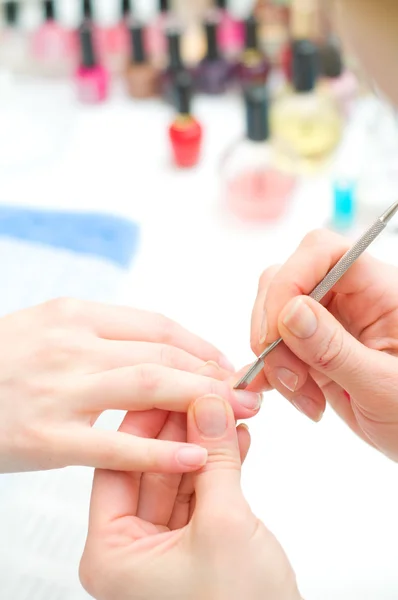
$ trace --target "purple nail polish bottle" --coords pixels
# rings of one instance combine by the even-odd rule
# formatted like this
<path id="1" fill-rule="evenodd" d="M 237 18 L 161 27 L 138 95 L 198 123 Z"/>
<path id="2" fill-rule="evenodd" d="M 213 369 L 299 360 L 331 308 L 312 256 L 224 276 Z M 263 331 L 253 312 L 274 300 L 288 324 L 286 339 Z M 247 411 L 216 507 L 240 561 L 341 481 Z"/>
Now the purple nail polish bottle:
<path id="1" fill-rule="evenodd" d="M 257 20 L 253 14 L 245 21 L 245 49 L 238 64 L 237 73 L 240 81 L 243 87 L 247 87 L 253 85 L 264 85 L 268 78 L 271 68 L 270 63 L 261 51 L 259 47 L 257 29 Z"/>
<path id="2" fill-rule="evenodd" d="M 227 91 L 232 75 L 232 69 L 230 63 L 221 55 L 218 44 L 218 20 L 208 19 L 205 24 L 207 43 L 207 53 L 205 57 L 200 63 L 197 71 L 198 85 L 201 92 L 213 95 L 223 94 Z"/>

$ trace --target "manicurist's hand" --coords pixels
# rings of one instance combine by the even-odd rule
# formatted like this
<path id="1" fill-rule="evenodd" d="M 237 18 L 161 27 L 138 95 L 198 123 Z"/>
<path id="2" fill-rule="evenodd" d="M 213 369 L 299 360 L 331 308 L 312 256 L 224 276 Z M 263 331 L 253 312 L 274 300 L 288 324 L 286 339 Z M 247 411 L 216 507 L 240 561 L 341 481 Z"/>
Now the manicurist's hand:
<path id="1" fill-rule="evenodd" d="M 255 394 L 233 392 L 228 363 L 221 353 L 209 344 L 162 316 L 132 309 L 63 299 L 25 310 L 0 319 L 0 472 L 9 472 L 57 468 L 69 465 L 84 465 L 110 469 L 167 472 L 182 472 L 196 470 L 206 462 L 206 452 L 197 446 L 180 441 L 154 440 L 119 432 L 104 431 L 92 428 L 101 413 L 109 409 L 147 412 L 152 432 L 165 422 L 169 411 L 186 412 L 191 401 L 205 394 L 223 394 L 231 404 L 237 418 L 248 418 L 257 413 L 260 397 Z M 207 361 L 212 361 L 211 370 L 204 375 L 199 372 Z"/>
<path id="2" fill-rule="evenodd" d="M 398 460 L 398 269 L 382 263 L 368 255 L 363 255 L 350 269 L 324 300 L 322 306 L 306 296 L 323 278 L 351 245 L 346 239 L 327 231 L 316 231 L 307 236 L 293 255 L 283 266 L 270 268 L 262 275 L 252 317 L 252 349 L 259 354 L 267 344 L 282 335 L 285 345 L 275 350 L 266 361 L 265 378 L 298 408 L 314 421 L 320 420 L 325 408 L 325 398 L 355 432 L 394 460 Z"/>
<path id="3" fill-rule="evenodd" d="M 89 593 L 98 600 L 262 600 L 300 600 L 295 576 L 284 553 L 275 538 L 253 514 L 243 496 L 240 484 L 241 461 L 248 451 L 250 440 L 248 430 L 240 425 L 236 431 L 234 416 L 229 403 L 221 397 L 213 395 L 200 398 L 191 404 L 188 416 L 173 414 L 158 435 L 162 438 L 185 439 L 206 449 L 209 457 L 205 467 L 196 473 L 182 476 L 97 471 L 93 488 L 89 532 L 80 572 L 83 584 Z M 153 434 L 144 418 L 129 413 L 122 427 L 125 432 L 142 435 Z"/>

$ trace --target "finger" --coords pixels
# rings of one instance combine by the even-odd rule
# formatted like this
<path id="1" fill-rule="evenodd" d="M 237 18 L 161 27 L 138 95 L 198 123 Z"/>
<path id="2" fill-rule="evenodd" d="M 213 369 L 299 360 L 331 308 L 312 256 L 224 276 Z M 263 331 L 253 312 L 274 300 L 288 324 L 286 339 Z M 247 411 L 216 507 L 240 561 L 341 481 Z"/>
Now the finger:
<path id="1" fill-rule="evenodd" d="M 181 479 L 181 474 L 151 473 L 144 473 L 141 479 L 140 495 L 137 516 L 142 519 L 157 525 L 167 526 L 172 514 Z M 186 414 L 178 413 L 171 413 L 157 439 L 179 442 L 186 442 Z"/>
<path id="2" fill-rule="evenodd" d="M 184 474 L 182 478 L 172 513 L 168 525 L 171 530 L 179 529 L 186 526 L 190 519 L 194 510 L 196 502 L 195 497 L 195 474 Z M 247 456 L 251 442 L 249 430 L 246 424 L 240 424 L 237 429 L 238 444 L 241 463 L 243 464 Z"/>
<path id="3" fill-rule="evenodd" d="M 153 439 L 147 439 L 122 432 L 112 432 L 95 429 L 88 430 L 84 427 L 53 433 L 57 441 L 54 445 L 58 447 L 58 454 L 60 461 L 65 466 L 80 465 L 109 470 L 166 473 L 176 473 L 191 472 L 203 466 L 207 459 L 207 454 L 204 449 L 194 445 Z"/>
<path id="4" fill-rule="evenodd" d="M 208 451 L 208 459 L 206 465 L 197 475 L 195 482 L 196 508 L 204 514 L 219 509 L 225 510 L 225 507 L 240 501 L 242 497 L 240 484 L 241 461 L 234 415 L 229 404 L 222 398 L 213 395 L 199 399 L 193 402 L 188 413 L 188 421 L 187 438 L 191 443 L 200 444 Z"/>
<path id="5" fill-rule="evenodd" d="M 262 394 L 264 392 L 270 391 L 272 388 L 263 369 L 258 375 L 252 383 L 248 385 L 247 390 Z M 252 367 L 253 363 L 246 366 L 236 373 L 237 374 L 230 378 L 232 388 L 248 371 Z"/>
<path id="6" fill-rule="evenodd" d="M 225 381 L 227 379 L 231 376 L 229 372 L 221 368 L 218 364 L 213 361 L 209 361 L 206 363 L 201 365 L 196 371 L 197 374 L 208 377 L 213 379 L 217 379 L 221 381 Z"/>
<path id="7" fill-rule="evenodd" d="M 368 416 L 379 417 L 381 410 L 387 409 L 390 417 L 396 419 L 398 410 L 397 403 L 388 401 L 388 395 L 383 395 L 383 388 L 393 386 L 390 373 L 395 373 L 396 359 L 383 353 L 367 348 L 347 332 L 342 326 L 324 307 L 307 297 L 299 297 L 289 303 L 281 313 L 279 321 L 279 329 L 286 345 L 309 366 L 338 384 L 359 402 L 367 412 Z"/>
<path id="8" fill-rule="evenodd" d="M 190 403 L 198 397 L 209 394 L 221 394 L 229 400 L 237 418 L 247 419 L 257 413 L 261 404 L 261 396 L 252 392 L 237 390 L 232 390 L 229 383 L 209 378 L 205 376 L 167 368 L 159 365 L 146 365 L 123 368 L 92 375 L 81 380 L 78 389 L 74 393 L 82 411 L 99 412 L 111 409 L 120 410 L 145 410 L 156 408 L 178 412 L 187 412 Z"/>
<path id="9" fill-rule="evenodd" d="M 226 370 L 233 370 L 232 366 L 223 354 L 212 345 L 162 315 L 121 306 L 112 306 L 99 303 L 83 302 L 78 304 L 82 313 L 84 312 L 85 321 L 90 323 L 92 328 L 99 337 L 110 340 L 151 342 L 179 348 L 204 361 L 213 360 Z"/>
<path id="10" fill-rule="evenodd" d="M 110 522 L 127 515 L 136 515 L 139 497 L 141 472 L 134 472 L 126 473 L 101 470 L 97 470 L 95 473 L 91 499 L 90 518 L 90 526 L 94 531 L 106 527 Z M 120 427 L 120 431 L 126 434 L 139 436 L 143 438 L 156 437 L 161 430 L 167 417 L 167 412 L 156 410 L 139 413 L 127 413 Z"/>
<path id="11" fill-rule="evenodd" d="M 279 335 L 277 324 L 280 312 L 291 299 L 297 296 L 310 293 L 318 284 L 347 250 L 350 246 L 350 241 L 330 231 L 323 230 L 313 232 L 306 236 L 294 254 L 277 273 L 269 286 L 266 303 L 267 333 L 266 343 L 276 340 Z M 355 320 L 361 328 L 376 319 L 380 310 L 391 309 L 391 294 L 382 294 L 386 287 L 386 272 L 389 268 L 366 254 L 361 256 L 339 282 L 333 287 L 333 294 L 342 293 L 353 296 L 363 295 L 369 310 L 358 313 L 358 304 L 348 303 L 352 310 L 356 311 Z M 333 295 L 329 294 L 323 303 L 327 304 Z"/>
<path id="12" fill-rule="evenodd" d="M 264 329 L 267 323 L 265 316 L 265 305 L 268 289 L 277 272 L 279 271 L 281 265 L 275 265 L 264 271 L 260 278 L 257 296 L 253 308 L 251 320 L 251 347 L 257 356 L 259 353 L 259 348 L 264 344 L 266 336 L 266 332 Z"/>

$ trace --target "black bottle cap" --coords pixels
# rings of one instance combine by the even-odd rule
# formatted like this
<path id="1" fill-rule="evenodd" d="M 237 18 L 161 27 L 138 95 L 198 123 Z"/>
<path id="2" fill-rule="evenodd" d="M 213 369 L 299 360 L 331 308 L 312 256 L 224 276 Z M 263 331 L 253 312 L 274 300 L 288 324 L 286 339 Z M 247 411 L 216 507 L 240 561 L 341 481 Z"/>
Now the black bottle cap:
<path id="1" fill-rule="evenodd" d="M 186 71 L 181 71 L 176 77 L 174 83 L 175 106 L 178 113 L 184 115 L 191 115 L 191 104 L 193 92 L 193 83 L 191 75 Z"/>
<path id="2" fill-rule="evenodd" d="M 81 51 L 81 62 L 82 66 L 89 68 L 97 66 L 97 61 L 96 54 L 94 46 L 92 28 L 88 21 L 80 27 L 79 32 L 79 36 Z"/>
<path id="3" fill-rule="evenodd" d="M 18 2 L 14 1 L 6 1 L 3 6 L 4 12 L 4 17 L 5 21 L 8 26 L 14 26 L 18 24 L 19 12 L 19 6 Z"/>
<path id="4" fill-rule="evenodd" d="M 170 8 L 170 4 L 169 0 L 159 0 L 159 12 L 163 13 L 168 12 L 169 12 Z"/>
<path id="5" fill-rule="evenodd" d="M 139 24 L 135 23 L 130 27 L 131 47 L 131 62 L 138 64 L 142 64 L 147 62 L 147 58 L 144 43 L 144 27 Z"/>
<path id="6" fill-rule="evenodd" d="M 264 142 L 270 137 L 268 109 L 268 97 L 264 86 L 258 86 L 247 89 L 245 93 L 245 97 L 247 124 L 247 138 L 252 141 L 259 142 Z"/>
<path id="7" fill-rule="evenodd" d="M 249 50 L 258 50 L 258 22 L 255 16 L 251 15 L 245 22 L 245 48 Z"/>
<path id="8" fill-rule="evenodd" d="M 181 36 L 180 31 L 173 29 L 167 32 L 168 47 L 169 57 L 169 69 L 176 71 L 183 68 L 183 63 L 181 55 Z"/>
<path id="9" fill-rule="evenodd" d="M 54 0 L 44 0 L 44 10 L 45 20 L 50 20 L 52 21 L 56 19 L 55 11 L 55 7 Z"/>
<path id="10" fill-rule="evenodd" d="M 122 0 L 121 5 L 121 14 L 123 18 L 129 17 L 131 15 L 132 11 L 132 1 L 130 0 Z"/>
<path id="11" fill-rule="evenodd" d="M 207 51 L 206 58 L 211 61 L 219 59 L 220 55 L 218 44 L 218 40 L 217 36 L 218 32 L 218 22 L 210 19 L 205 22 L 205 26 L 207 43 Z"/>
<path id="12" fill-rule="evenodd" d="M 297 92 L 310 92 L 315 88 L 319 75 L 319 53 L 317 47 L 313 42 L 306 40 L 298 40 L 293 45 L 293 85 Z"/>
<path id="13" fill-rule="evenodd" d="M 326 44 L 321 47 L 319 52 L 320 60 L 320 70 L 321 74 L 325 77 L 332 78 L 337 78 L 341 76 L 344 70 L 343 60 L 341 51 L 339 47 L 336 43 L 331 42 Z"/>
<path id="14" fill-rule="evenodd" d="M 90 0 L 83 0 L 83 17 L 86 19 L 92 19 L 93 17 L 93 8 L 92 1 Z"/>
<path id="15" fill-rule="evenodd" d="M 227 0 L 216 0 L 216 6 L 218 9 L 225 10 L 227 9 Z"/>

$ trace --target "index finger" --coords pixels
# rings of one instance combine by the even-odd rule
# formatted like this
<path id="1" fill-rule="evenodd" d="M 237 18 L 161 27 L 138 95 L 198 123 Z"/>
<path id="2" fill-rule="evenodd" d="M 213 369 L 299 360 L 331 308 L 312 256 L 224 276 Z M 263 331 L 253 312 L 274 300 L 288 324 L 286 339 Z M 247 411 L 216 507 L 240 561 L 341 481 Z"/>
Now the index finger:
<path id="1" fill-rule="evenodd" d="M 351 246 L 350 241 L 339 235 L 327 230 L 317 230 L 307 235 L 301 243 L 297 250 L 279 270 L 269 285 L 266 302 L 268 332 L 265 345 L 277 339 L 279 335 L 277 327 L 278 317 L 285 305 L 293 298 L 300 295 L 308 295 L 323 279 L 330 270 Z M 325 298 L 323 304 L 327 305 L 334 293 L 341 293 L 355 295 L 366 293 L 368 304 L 373 303 L 368 292 L 373 291 L 379 305 L 380 295 L 380 285 L 384 290 L 387 286 L 384 265 L 365 253 L 359 258 Z M 366 319 L 372 319 L 371 315 L 367 312 Z"/>

